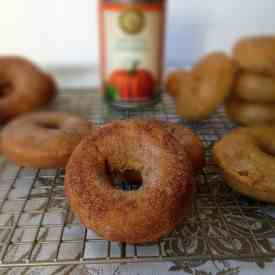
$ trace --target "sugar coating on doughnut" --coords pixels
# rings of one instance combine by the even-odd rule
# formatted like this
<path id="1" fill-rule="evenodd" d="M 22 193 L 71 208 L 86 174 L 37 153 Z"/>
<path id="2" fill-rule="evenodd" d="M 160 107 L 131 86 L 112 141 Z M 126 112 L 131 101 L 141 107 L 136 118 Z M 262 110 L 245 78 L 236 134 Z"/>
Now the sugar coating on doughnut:
<path id="1" fill-rule="evenodd" d="M 184 149 L 188 155 L 190 159 L 195 172 L 199 171 L 203 168 L 204 164 L 204 147 L 202 142 L 200 139 L 191 129 L 187 128 L 180 124 L 166 121 L 154 121 L 155 123 L 159 123 L 161 127 L 162 127 L 168 131 L 178 142 Z"/>
<path id="2" fill-rule="evenodd" d="M 118 121 L 105 125 L 83 140 L 73 153 L 67 166 L 65 178 L 65 192 L 69 200 L 70 205 L 75 214 L 79 216 L 82 223 L 87 227 L 95 231 L 106 240 L 123 242 L 135 244 L 156 241 L 161 237 L 169 233 L 178 224 L 183 220 L 183 215 L 192 197 L 194 189 L 194 179 L 190 161 L 185 152 L 178 150 L 178 142 L 164 129 L 153 124 L 132 120 Z M 138 190 L 127 192 L 113 186 L 110 174 L 113 170 L 123 172 L 129 170 L 138 170 L 142 178 L 142 185 Z"/>

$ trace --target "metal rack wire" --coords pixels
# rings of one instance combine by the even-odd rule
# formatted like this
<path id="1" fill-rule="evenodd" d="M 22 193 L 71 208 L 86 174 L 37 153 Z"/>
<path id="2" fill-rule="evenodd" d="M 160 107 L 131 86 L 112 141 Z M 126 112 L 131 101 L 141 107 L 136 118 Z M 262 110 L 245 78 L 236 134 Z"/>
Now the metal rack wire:
<path id="1" fill-rule="evenodd" d="M 211 157 L 211 150 L 212 144 L 234 126 L 227 119 L 222 110 L 206 121 L 198 123 L 187 123 L 176 116 L 173 102 L 167 95 L 157 106 L 139 111 L 113 111 L 103 104 L 99 95 L 91 91 L 75 90 L 61 93 L 59 100 L 51 108 L 81 113 L 96 123 L 101 124 L 114 119 L 137 117 L 153 118 L 183 123 L 200 135 L 205 145 L 207 164 L 202 173 L 198 176 L 199 186 L 199 191 L 191 210 L 186 217 L 183 225 L 157 243 L 142 246 L 121 244 L 103 240 L 93 232 L 82 227 L 76 217 L 72 214 L 65 198 L 63 185 L 64 171 L 60 170 L 34 170 L 15 166 L 2 160 L 0 168 L 0 267 L 41 266 L 49 265 L 140 262 L 159 261 L 206 261 L 234 259 L 250 261 L 256 261 L 260 259 L 268 261 L 275 257 L 275 207 L 241 197 L 225 185 L 222 178 L 217 172 Z"/>

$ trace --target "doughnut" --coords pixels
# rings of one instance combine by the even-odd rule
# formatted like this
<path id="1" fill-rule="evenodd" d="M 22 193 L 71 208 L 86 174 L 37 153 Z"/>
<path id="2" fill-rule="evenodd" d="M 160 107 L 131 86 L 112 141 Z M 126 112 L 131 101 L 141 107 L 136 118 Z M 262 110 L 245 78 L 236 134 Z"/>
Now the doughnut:
<path id="1" fill-rule="evenodd" d="M 190 129 L 183 126 L 177 123 L 167 122 L 162 122 L 162 126 L 179 142 L 179 144 L 183 146 L 186 152 L 190 159 L 195 172 L 197 172 L 203 168 L 204 164 L 204 149 L 203 144 L 199 137 Z"/>
<path id="2" fill-rule="evenodd" d="M 181 69 L 179 70 L 175 70 L 168 74 L 165 86 L 166 87 L 166 91 L 173 97 L 176 97 L 177 95 L 177 91 L 178 91 L 177 87 L 179 79 L 179 78 L 183 79 L 187 76 L 188 78 L 188 72 L 185 70 Z"/>
<path id="3" fill-rule="evenodd" d="M 178 115 L 188 120 L 194 121 L 207 118 L 210 114 L 214 112 L 229 94 L 233 84 L 236 68 L 236 64 L 228 57 L 222 53 L 213 53 L 203 58 L 184 79 L 179 79 L 178 91 L 176 101 L 176 110 Z"/>
<path id="4" fill-rule="evenodd" d="M 236 79 L 236 84 L 234 88 L 234 96 L 235 96 L 243 100 L 246 100 L 250 102 L 261 103 L 275 103 L 275 77 L 265 76 L 267 75 L 253 73 L 249 72 L 243 72 L 239 76 L 237 80 Z"/>
<path id="5" fill-rule="evenodd" d="M 180 124 L 172 122 L 155 120 L 151 119 L 146 120 L 144 119 L 135 119 L 136 122 L 143 123 L 150 123 L 154 124 L 158 127 L 161 127 L 169 132 L 177 141 L 181 147 L 187 154 L 190 160 L 195 173 L 199 172 L 203 167 L 205 162 L 204 157 L 204 147 L 202 142 L 200 138 L 190 129 L 185 127 Z"/>
<path id="6" fill-rule="evenodd" d="M 214 159 L 229 186 L 244 195 L 266 202 L 275 202 L 275 127 L 255 126 L 250 128 L 240 128 L 234 130 L 222 138 L 219 142 L 214 145 L 213 152 Z"/>
<path id="7" fill-rule="evenodd" d="M 180 146 L 187 154 L 190 160 L 195 173 L 199 172 L 203 167 L 205 162 L 204 157 L 204 147 L 202 142 L 200 138 L 190 129 L 185 127 L 180 124 L 172 122 L 165 121 L 153 120 L 148 119 L 148 120 L 137 119 L 134 121 L 141 123 L 145 122 L 146 124 L 150 123 L 154 124 L 158 127 L 161 127 L 166 130 L 176 139 Z M 131 179 L 135 179 L 135 175 L 133 174 Z M 128 176 L 131 176 L 129 173 L 128 172 Z"/>
<path id="8" fill-rule="evenodd" d="M 90 133 L 92 128 L 90 123 L 83 118 L 65 113 L 57 112 L 48 112 L 40 112 L 25 114 L 15 119 L 3 128 L 1 135 L 1 149 L 3 154 L 10 160 L 20 166 L 35 168 L 64 168 L 73 150 L 79 143 L 83 137 Z"/>
<path id="9" fill-rule="evenodd" d="M 271 75 L 275 75 L 275 36 L 258 36 L 254 37 L 249 37 L 241 39 L 235 46 L 233 51 L 233 55 L 236 60 L 240 65 L 242 69 L 257 73 L 261 73 Z"/>
<path id="10" fill-rule="evenodd" d="M 253 103 L 245 102 L 235 98 L 234 98 L 227 101 L 225 105 L 225 110 L 230 119 L 237 123 L 241 125 L 245 125 L 249 126 L 250 125 L 269 124 L 273 124 L 275 121 L 275 104 L 261 103 Z"/>
<path id="11" fill-rule="evenodd" d="M 184 150 L 178 150 L 179 143 L 164 129 L 154 123 L 136 120 L 126 120 L 124 121 L 115 121 L 98 129 L 81 142 L 73 153 L 66 168 L 65 179 L 65 191 L 72 210 L 86 227 L 93 230 L 106 240 L 136 244 L 152 242 L 156 241 L 174 229 L 176 225 L 182 222 L 184 213 L 190 203 L 195 187 L 195 183 L 191 163 Z M 133 171 L 140 175 L 141 186 L 138 190 L 124 191 L 113 186 L 115 174 L 124 174 L 128 171 Z"/>
<path id="12" fill-rule="evenodd" d="M 5 120 L 13 118 L 18 115 L 36 110 L 46 104 L 56 95 L 57 89 L 55 82 L 51 76 L 41 70 L 29 61 L 20 57 L 12 56 L 0 57 L 0 116 L 2 120 Z"/>

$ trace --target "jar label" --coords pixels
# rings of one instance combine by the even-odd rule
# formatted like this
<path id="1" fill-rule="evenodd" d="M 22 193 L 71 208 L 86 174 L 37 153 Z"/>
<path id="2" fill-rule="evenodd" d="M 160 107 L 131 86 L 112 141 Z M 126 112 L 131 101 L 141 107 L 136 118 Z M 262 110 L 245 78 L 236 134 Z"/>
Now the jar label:
<path id="1" fill-rule="evenodd" d="M 101 63 L 102 67 L 102 74 L 105 91 L 107 98 L 114 101 L 144 101 L 149 100 L 154 97 L 157 89 L 160 85 L 162 72 L 163 50 L 163 40 L 164 10 L 163 3 L 151 4 L 122 4 L 106 3 L 102 5 L 101 21 L 102 59 Z"/>

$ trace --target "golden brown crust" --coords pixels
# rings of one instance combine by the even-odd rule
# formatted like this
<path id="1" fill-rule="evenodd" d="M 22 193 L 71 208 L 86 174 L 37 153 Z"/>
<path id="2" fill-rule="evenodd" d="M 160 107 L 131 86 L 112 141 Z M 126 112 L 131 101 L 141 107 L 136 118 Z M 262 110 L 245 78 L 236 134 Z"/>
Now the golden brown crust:
<path id="1" fill-rule="evenodd" d="M 255 37 L 249 37 L 241 39 L 235 46 L 233 51 L 233 55 L 243 69 L 253 72 L 257 73 L 261 73 L 271 75 L 275 75 L 275 36 L 257 36 Z"/>
<path id="2" fill-rule="evenodd" d="M 235 73 L 238 67 L 234 61 L 223 53 L 213 53 L 203 58 L 199 63 L 195 65 L 189 76 L 182 80 L 179 80 L 178 90 L 178 96 L 176 102 L 176 106 L 177 114 L 189 120 L 194 120 L 194 121 L 207 118 L 210 114 L 214 112 L 230 93 L 234 81 Z"/>
<path id="3" fill-rule="evenodd" d="M 238 77 L 234 89 L 234 95 L 242 100 L 245 100 L 250 102 L 261 103 L 275 103 L 275 77 L 268 76 L 249 72 L 242 71 Z"/>
<path id="4" fill-rule="evenodd" d="M 262 103 L 251 103 L 239 100 L 239 99 L 234 98 L 228 100 L 225 105 L 225 110 L 230 119 L 235 122 L 241 125 L 246 125 L 248 126 L 253 125 L 270 124 L 274 124 L 275 120 L 275 109 L 274 104 Z"/>
<path id="5" fill-rule="evenodd" d="M 150 123 L 156 127 L 160 127 L 168 131 L 168 133 L 172 135 L 187 154 L 191 161 L 191 163 L 195 173 L 200 171 L 203 167 L 205 162 L 204 157 L 204 147 L 202 142 L 200 138 L 190 129 L 185 127 L 180 124 L 172 122 L 155 120 L 151 119 L 146 120 L 144 119 L 137 119 L 134 121 L 141 123 L 146 123 L 146 124 Z"/>
<path id="6" fill-rule="evenodd" d="M 198 136 L 190 129 L 183 126 L 177 123 L 167 122 L 161 122 L 162 126 L 163 127 L 175 138 L 184 149 L 188 155 L 190 159 L 195 172 L 196 172 L 200 171 L 203 167 L 205 162 L 204 159 L 204 147 L 202 142 Z"/>
<path id="7" fill-rule="evenodd" d="M 241 128 L 234 130 L 225 136 L 214 146 L 213 153 L 214 159 L 221 170 L 228 184 L 234 189 L 242 194 L 267 202 L 275 202 L 275 128 L 271 127 L 257 126 L 259 127 L 245 128 Z"/>
<path id="8" fill-rule="evenodd" d="M 172 230 L 183 218 L 183 212 L 189 202 L 194 186 L 194 180 L 190 162 L 183 150 L 179 153 L 177 141 L 165 130 L 160 127 L 156 127 L 154 123 L 137 120 L 130 120 L 126 121 L 117 121 L 106 125 L 83 140 L 73 153 L 66 168 L 65 183 L 65 191 L 72 209 L 80 218 L 81 222 L 87 227 L 92 229 L 107 240 L 131 243 L 142 243 L 155 241 Z M 106 165 L 112 169 L 122 171 L 134 169 L 141 172 L 143 180 L 141 188 L 135 191 L 127 192 L 114 188 L 106 170 Z"/>
<path id="9" fill-rule="evenodd" d="M 38 168 L 64 168 L 73 150 L 79 143 L 83 137 L 90 133 L 92 127 L 91 123 L 82 118 L 68 114 L 59 112 L 39 112 L 35 113 L 31 113 L 20 117 L 12 121 L 2 130 L 1 137 L 1 148 L 4 155 L 9 159 L 19 165 L 22 166 Z"/>
<path id="10" fill-rule="evenodd" d="M 0 99 L 0 117 L 3 119 L 10 119 L 20 114 L 33 111 L 43 106 L 53 99 L 57 92 L 56 83 L 50 75 L 43 72 L 36 66 L 29 61 L 20 57 L 8 56 L 0 57 L 0 90 L 1 94 Z"/>
<path id="11" fill-rule="evenodd" d="M 179 70 L 175 70 L 171 72 L 168 74 L 165 86 L 167 92 L 173 97 L 177 97 L 177 92 L 180 90 L 177 88 L 179 81 L 179 79 L 185 79 L 185 77 L 188 77 L 189 72 L 185 70 L 181 69 Z"/>

